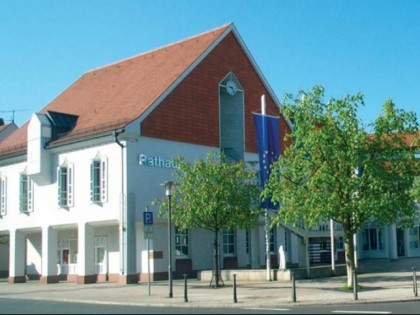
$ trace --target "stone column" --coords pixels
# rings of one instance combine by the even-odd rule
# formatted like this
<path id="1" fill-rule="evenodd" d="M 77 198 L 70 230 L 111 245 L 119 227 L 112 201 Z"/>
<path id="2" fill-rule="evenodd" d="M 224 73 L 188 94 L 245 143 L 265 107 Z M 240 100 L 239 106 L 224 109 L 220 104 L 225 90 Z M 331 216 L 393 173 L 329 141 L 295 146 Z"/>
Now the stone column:
<path id="1" fill-rule="evenodd" d="M 59 282 L 59 277 L 57 273 L 57 231 L 50 226 L 46 226 L 42 228 L 42 263 L 40 283 L 46 284 Z"/>
<path id="2" fill-rule="evenodd" d="M 126 213 L 122 233 L 119 233 L 123 239 L 123 242 L 120 242 L 120 255 L 124 256 L 121 257 L 122 265 L 120 277 L 119 282 L 121 284 L 127 284 L 138 283 L 139 279 L 139 275 L 137 272 L 137 263 L 136 240 L 136 227 L 135 204 L 135 199 L 133 193 L 128 194 Z"/>
<path id="3" fill-rule="evenodd" d="M 260 244 L 259 229 L 259 225 L 257 225 L 257 226 L 251 229 L 250 237 L 251 243 L 251 268 L 254 269 L 259 269 L 261 266 L 259 256 L 260 258 Z"/>
<path id="4" fill-rule="evenodd" d="M 78 284 L 96 283 L 96 276 L 94 268 L 94 231 L 92 226 L 87 223 L 80 223 L 78 226 L 78 257 L 77 270 L 78 274 L 77 281 Z"/>
<path id="5" fill-rule="evenodd" d="M 8 283 L 21 283 L 26 282 L 25 269 L 26 262 L 25 258 L 26 246 L 26 238 L 23 232 L 16 230 L 10 230 L 10 241 L 9 268 L 9 272 Z"/>
<path id="6" fill-rule="evenodd" d="M 397 228 L 395 223 L 389 226 L 389 243 L 388 241 L 390 259 L 398 259 L 397 242 Z"/>

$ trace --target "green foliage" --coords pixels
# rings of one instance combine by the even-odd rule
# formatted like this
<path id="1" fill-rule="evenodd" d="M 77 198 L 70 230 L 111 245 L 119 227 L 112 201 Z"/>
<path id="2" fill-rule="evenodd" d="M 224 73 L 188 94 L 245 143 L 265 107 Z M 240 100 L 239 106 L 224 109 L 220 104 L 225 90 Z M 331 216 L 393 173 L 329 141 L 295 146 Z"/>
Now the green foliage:
<path id="1" fill-rule="evenodd" d="M 331 219 L 342 224 L 344 236 L 348 281 L 348 285 L 352 284 L 351 273 L 354 267 L 354 251 L 353 236 L 369 219 L 384 224 L 396 222 L 400 227 L 407 227 L 413 224 L 416 211 L 415 201 L 419 196 L 418 178 L 420 174 L 420 159 L 416 159 L 414 152 L 415 142 L 419 140 L 419 127 L 416 115 L 396 108 L 392 101 L 384 103 L 383 114 L 370 126 L 374 131 L 373 135 L 368 133 L 357 116 L 358 108 L 364 105 L 362 94 L 348 95 L 340 99 L 331 98 L 328 102 L 324 102 L 324 89 L 317 85 L 309 92 L 300 92 L 296 98 L 289 94 L 285 96 L 282 106 L 282 111 L 286 119 L 293 121 L 296 128 L 286 137 L 291 143 L 278 162 L 274 163 L 269 182 L 263 192 L 263 196 L 271 196 L 273 202 L 278 203 L 282 206 L 272 223 L 305 224 L 308 228 Z"/>
<path id="2" fill-rule="evenodd" d="M 349 292 L 353 292 L 353 286 L 349 286 L 346 282 L 346 284 L 343 284 L 340 288 L 341 291 Z M 357 289 L 358 291 L 364 289 L 364 287 L 360 285 L 357 285 Z"/>
<path id="3" fill-rule="evenodd" d="M 331 98 L 328 102 L 324 101 L 324 88 L 317 86 L 309 92 L 300 92 L 304 97 L 294 98 L 287 94 L 281 107 L 287 119 L 292 119 L 297 127 L 288 137 L 292 142 L 278 162 L 274 164 L 274 171 L 264 192 L 266 196 L 271 195 L 274 202 L 279 202 L 282 206 L 275 221 L 283 220 L 290 223 L 304 222 L 309 226 L 317 225 L 322 220 L 333 219 L 344 226 L 345 232 L 352 234 L 362 227 L 366 220 L 373 219 L 385 223 L 396 222 L 403 226 L 413 222 L 415 203 L 413 196 L 409 192 L 413 189 L 415 177 L 419 175 L 419 159 L 415 159 L 413 151 L 409 149 L 402 135 L 418 135 L 419 126 L 415 114 L 397 109 L 391 101 L 387 101 L 384 106 L 384 113 L 373 123 L 374 135 L 369 135 L 357 118 L 357 109 L 364 104 L 362 94 L 350 95 L 340 99 Z M 358 166 L 362 172 L 357 174 Z"/>
<path id="4" fill-rule="evenodd" d="M 227 161 L 224 155 L 211 152 L 206 158 L 197 160 L 193 164 L 180 157 L 174 159 L 178 167 L 174 173 L 176 185 L 172 199 L 172 209 L 171 218 L 176 226 L 180 228 L 201 228 L 217 232 L 223 228 L 246 228 L 255 224 L 259 213 L 257 201 L 260 192 L 258 188 L 253 182 L 254 173 L 246 169 L 246 165 L 243 161 L 232 163 Z M 167 200 L 160 205 L 160 215 L 167 216 Z"/>

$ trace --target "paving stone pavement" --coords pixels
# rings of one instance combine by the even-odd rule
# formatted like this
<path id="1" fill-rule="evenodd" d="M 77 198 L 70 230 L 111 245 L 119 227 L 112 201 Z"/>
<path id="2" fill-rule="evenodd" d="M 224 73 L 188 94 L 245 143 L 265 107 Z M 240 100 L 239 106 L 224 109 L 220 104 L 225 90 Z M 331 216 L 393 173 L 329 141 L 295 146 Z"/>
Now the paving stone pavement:
<path id="1" fill-rule="evenodd" d="M 185 296 L 185 280 L 173 280 L 173 297 L 169 299 L 169 285 L 167 281 L 152 282 L 150 286 L 150 296 L 148 283 L 122 285 L 107 282 L 83 285 L 67 282 L 62 282 L 54 284 L 40 284 L 37 280 L 19 284 L 8 284 L 4 278 L 0 282 L 0 298 L 11 298 L 74 302 L 147 306 L 196 307 L 233 307 L 248 308 L 261 307 L 270 308 L 296 305 L 337 304 L 420 300 L 415 294 L 413 288 L 413 271 L 392 271 L 388 272 L 371 272 L 358 275 L 359 288 L 356 301 L 353 291 L 346 291 L 341 289 L 346 282 L 346 276 L 299 280 L 295 280 L 296 294 L 296 302 L 293 301 L 292 292 L 292 283 L 288 281 L 248 281 L 236 282 L 236 301 L 235 303 L 234 286 L 232 281 L 224 281 L 224 286 L 218 288 L 210 287 L 208 282 L 203 282 L 196 279 L 187 279 L 187 292 Z M 186 296 L 189 301 L 184 301 Z"/>

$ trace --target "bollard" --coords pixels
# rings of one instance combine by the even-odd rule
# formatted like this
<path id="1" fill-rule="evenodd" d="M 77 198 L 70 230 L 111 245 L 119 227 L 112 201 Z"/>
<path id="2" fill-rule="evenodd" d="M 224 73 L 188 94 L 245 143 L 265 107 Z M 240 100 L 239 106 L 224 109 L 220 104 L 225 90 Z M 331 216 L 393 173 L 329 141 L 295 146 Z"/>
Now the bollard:
<path id="1" fill-rule="evenodd" d="M 417 284 L 416 272 L 416 268 L 414 267 L 412 268 L 413 272 L 413 292 L 415 297 L 419 296 L 418 295 Z"/>
<path id="2" fill-rule="evenodd" d="M 186 274 L 182 275 L 184 276 L 184 302 L 188 302 L 187 289 L 187 279 L 188 275 Z"/>
<path id="3" fill-rule="evenodd" d="M 291 273 L 292 287 L 292 301 L 295 302 L 296 302 L 296 290 L 295 277 L 294 272 Z"/>
<path id="4" fill-rule="evenodd" d="M 353 274 L 352 272 L 353 278 L 353 290 L 354 300 L 358 300 L 357 283 L 357 275 L 356 270 L 353 270 Z"/>
<path id="5" fill-rule="evenodd" d="M 236 274 L 233 274 L 233 280 L 234 278 L 233 286 L 234 290 L 233 291 L 233 299 L 234 303 L 237 303 L 237 299 L 236 284 Z"/>

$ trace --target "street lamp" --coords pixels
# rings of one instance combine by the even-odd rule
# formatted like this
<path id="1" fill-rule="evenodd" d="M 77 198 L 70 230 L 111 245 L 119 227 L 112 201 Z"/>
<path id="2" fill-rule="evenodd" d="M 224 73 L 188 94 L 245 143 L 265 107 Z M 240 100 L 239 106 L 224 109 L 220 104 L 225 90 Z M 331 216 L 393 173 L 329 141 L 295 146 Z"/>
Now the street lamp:
<path id="1" fill-rule="evenodd" d="M 172 249 L 171 216 L 171 199 L 172 191 L 175 185 L 173 181 L 167 181 L 162 184 L 165 188 L 165 194 L 168 198 L 168 252 L 169 250 L 168 259 L 168 269 L 169 291 L 169 298 L 173 298 L 172 281 Z"/>

